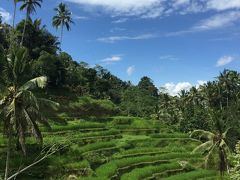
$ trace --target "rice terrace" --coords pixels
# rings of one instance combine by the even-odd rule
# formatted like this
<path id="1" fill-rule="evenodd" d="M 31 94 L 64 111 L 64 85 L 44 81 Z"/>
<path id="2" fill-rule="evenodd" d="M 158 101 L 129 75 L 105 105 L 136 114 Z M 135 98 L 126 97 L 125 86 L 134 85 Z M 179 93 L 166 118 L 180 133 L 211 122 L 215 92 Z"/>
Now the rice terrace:
<path id="1" fill-rule="evenodd" d="M 240 180 L 240 55 L 239 50 L 240 0 L 76 0 L 49 1 L 43 0 L 0 0 L 0 180 Z"/>

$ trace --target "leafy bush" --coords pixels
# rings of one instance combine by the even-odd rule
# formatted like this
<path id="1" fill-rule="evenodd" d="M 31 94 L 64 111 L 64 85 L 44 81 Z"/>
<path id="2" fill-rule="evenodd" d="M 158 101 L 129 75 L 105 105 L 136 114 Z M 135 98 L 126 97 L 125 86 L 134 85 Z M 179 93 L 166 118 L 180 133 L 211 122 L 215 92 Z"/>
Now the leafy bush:
<path id="1" fill-rule="evenodd" d="M 235 180 L 239 180 L 240 178 L 240 142 L 238 142 L 238 144 L 236 146 L 236 153 L 233 158 L 234 160 L 233 159 L 234 166 L 231 170 L 231 179 Z"/>

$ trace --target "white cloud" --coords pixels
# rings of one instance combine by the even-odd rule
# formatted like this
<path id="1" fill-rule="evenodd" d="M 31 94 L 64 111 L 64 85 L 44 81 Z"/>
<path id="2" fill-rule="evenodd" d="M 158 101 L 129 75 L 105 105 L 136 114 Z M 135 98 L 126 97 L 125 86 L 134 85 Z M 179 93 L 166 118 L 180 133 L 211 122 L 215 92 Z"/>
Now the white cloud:
<path id="1" fill-rule="evenodd" d="M 114 13 L 114 15 L 122 15 L 135 16 L 142 15 L 149 12 L 152 8 L 154 11 L 156 7 L 158 8 L 163 0 L 120 0 L 122 1 L 116 0 L 67 0 L 67 1 L 79 4 L 79 5 L 86 6 L 98 7 L 103 9 L 105 11 Z"/>
<path id="2" fill-rule="evenodd" d="M 190 0 L 175 0 L 175 3 L 173 4 L 178 5 L 183 5 L 191 3 L 190 2 Z"/>
<path id="3" fill-rule="evenodd" d="M 162 86 L 162 87 L 164 91 L 165 92 L 172 96 L 176 96 L 183 90 L 189 91 L 191 88 L 195 86 L 197 88 L 198 88 L 202 85 L 206 83 L 208 81 L 198 80 L 196 84 L 194 85 L 188 82 L 181 82 L 174 84 L 176 83 L 167 83 Z"/>
<path id="4" fill-rule="evenodd" d="M 175 96 L 179 94 L 181 90 L 191 90 L 189 89 L 193 86 L 188 82 L 180 82 L 176 84 L 172 83 L 166 83 L 166 84 L 162 86 L 166 91 L 169 95 Z"/>
<path id="5" fill-rule="evenodd" d="M 128 76 L 131 76 L 135 71 L 135 66 L 131 66 L 127 68 L 126 73 L 127 71 Z"/>
<path id="6" fill-rule="evenodd" d="M 165 34 L 165 37 L 169 37 L 183 35 L 185 34 L 199 32 L 206 31 L 223 28 L 230 26 L 237 22 L 240 18 L 240 11 L 228 11 L 230 12 L 219 13 L 221 14 L 214 15 L 206 19 L 201 20 L 201 21 L 192 27 L 188 29 L 174 32 L 170 32 Z"/>
<path id="7" fill-rule="evenodd" d="M 207 83 L 207 81 L 202 80 L 198 80 L 196 86 L 196 88 L 198 88 L 203 85 Z"/>
<path id="8" fill-rule="evenodd" d="M 157 36 L 153 35 L 154 34 L 141 34 L 143 35 L 133 36 L 118 36 L 102 37 L 97 39 L 97 41 L 108 43 L 114 43 L 118 41 L 129 40 L 144 40 L 151 39 Z"/>
<path id="9" fill-rule="evenodd" d="M 239 20 L 240 16 L 240 11 L 229 11 L 231 12 L 223 13 L 219 14 L 211 17 L 207 19 L 203 20 L 197 25 L 193 27 L 193 30 L 199 31 L 210 30 L 225 27 L 230 25 Z"/>
<path id="10" fill-rule="evenodd" d="M 234 57 L 230 56 L 224 56 L 220 58 L 217 62 L 216 66 L 219 67 L 224 66 L 230 63 L 234 60 Z"/>
<path id="11" fill-rule="evenodd" d="M 240 1 L 238 0 L 211 0 L 207 2 L 207 7 L 210 9 L 220 10 L 235 9 L 239 9 L 240 7 Z"/>
<path id="12" fill-rule="evenodd" d="M 108 57 L 106 58 L 101 60 L 101 62 L 105 65 L 113 64 L 122 60 L 122 56 L 120 55 L 114 55 L 110 57 Z"/>
<path id="13" fill-rule="evenodd" d="M 0 7 L 0 14 L 2 17 L 2 21 L 6 23 L 9 23 L 12 17 L 11 14 L 4 9 Z"/>
<path id="14" fill-rule="evenodd" d="M 64 0 L 70 2 L 75 3 L 83 7 L 88 10 L 97 8 L 109 14 L 113 17 L 119 16 L 123 17 L 124 16 L 137 16 L 141 18 L 154 18 L 163 16 L 167 16 L 171 14 L 180 14 L 195 13 L 204 12 L 212 10 L 217 11 L 231 10 L 235 10 L 240 9 L 240 0 L 120 0 L 122 1 L 116 0 Z M 127 19 L 123 18 L 115 21 L 117 23 L 125 22 Z"/>

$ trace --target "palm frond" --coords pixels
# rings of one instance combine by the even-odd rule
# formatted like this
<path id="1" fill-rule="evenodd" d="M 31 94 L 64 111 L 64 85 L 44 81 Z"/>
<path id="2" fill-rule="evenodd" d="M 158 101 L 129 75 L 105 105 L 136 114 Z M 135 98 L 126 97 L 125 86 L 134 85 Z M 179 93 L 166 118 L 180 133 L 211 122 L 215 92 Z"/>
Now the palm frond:
<path id="1" fill-rule="evenodd" d="M 213 143 L 212 141 L 208 141 L 204 143 L 203 143 L 195 148 L 192 152 L 194 153 L 199 152 L 204 154 L 206 151 L 208 152 L 214 144 Z"/>
<path id="2" fill-rule="evenodd" d="M 37 101 L 38 99 L 39 106 L 43 107 L 47 107 L 51 108 L 55 110 L 59 110 L 58 109 L 60 105 L 59 103 L 53 101 L 43 98 L 38 98 Z"/>
<path id="3" fill-rule="evenodd" d="M 38 77 L 31 80 L 27 82 L 22 86 L 19 88 L 20 91 L 25 90 L 32 90 L 36 88 L 42 88 L 46 87 L 47 83 L 47 77 L 45 76 L 40 76 L 42 77 Z"/>
<path id="4" fill-rule="evenodd" d="M 207 138 L 209 140 L 214 138 L 215 134 L 212 133 L 212 132 L 201 130 L 195 130 L 191 133 L 190 137 L 198 137 L 199 139 L 203 138 Z"/>
<path id="5" fill-rule="evenodd" d="M 40 144 L 42 144 L 43 139 L 42 136 L 42 135 L 39 129 L 37 124 L 36 123 L 30 116 L 26 109 L 23 109 L 23 110 L 25 117 L 30 125 L 32 126 L 33 134 L 34 134 L 36 139 L 37 139 Z"/>

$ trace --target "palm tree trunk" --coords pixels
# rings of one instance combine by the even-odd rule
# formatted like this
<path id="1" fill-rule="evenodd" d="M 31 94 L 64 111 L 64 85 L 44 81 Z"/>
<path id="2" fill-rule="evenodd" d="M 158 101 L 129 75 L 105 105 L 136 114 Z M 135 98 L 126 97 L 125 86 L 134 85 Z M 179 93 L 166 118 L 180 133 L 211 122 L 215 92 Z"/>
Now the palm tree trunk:
<path id="1" fill-rule="evenodd" d="M 7 180 L 8 179 L 9 169 L 10 156 L 11 150 L 11 137 L 12 139 L 11 134 L 12 134 L 11 129 L 8 136 L 7 151 L 6 163 L 5 170 L 5 175 L 4 180 Z"/>
<path id="2" fill-rule="evenodd" d="M 22 47 L 23 43 L 25 34 L 27 21 L 29 16 L 27 12 L 25 20 L 24 27 L 22 35 L 21 44 L 20 44 Z"/>
<path id="3" fill-rule="evenodd" d="M 12 26 L 14 30 L 15 25 L 16 11 L 16 7 L 17 5 L 16 0 L 14 0 L 14 10 L 13 19 L 13 23 Z"/>
<path id="4" fill-rule="evenodd" d="M 63 24 L 61 24 L 61 33 L 60 46 L 60 52 L 61 50 L 62 44 L 63 32 Z"/>
<path id="5" fill-rule="evenodd" d="M 10 48 L 13 44 L 14 38 L 14 31 L 15 25 L 16 11 L 16 7 L 17 5 L 16 0 L 14 0 L 14 12 L 13 16 L 12 29 L 10 39 Z"/>

